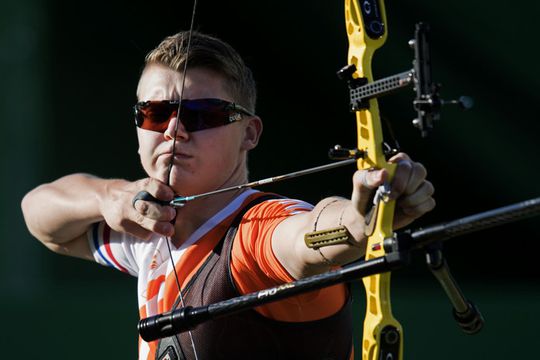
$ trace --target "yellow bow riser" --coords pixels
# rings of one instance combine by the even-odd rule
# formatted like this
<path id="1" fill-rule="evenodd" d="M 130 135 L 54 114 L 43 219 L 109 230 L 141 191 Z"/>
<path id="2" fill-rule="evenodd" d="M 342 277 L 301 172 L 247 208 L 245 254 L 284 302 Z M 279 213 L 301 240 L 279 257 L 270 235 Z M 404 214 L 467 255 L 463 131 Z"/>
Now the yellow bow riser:
<path id="1" fill-rule="evenodd" d="M 403 351 L 403 334 L 402 327 L 392 315 L 390 297 L 390 273 L 384 273 L 363 278 L 367 299 L 367 306 L 363 329 L 362 360 L 373 360 L 382 358 L 401 359 Z M 365 78 L 368 83 L 373 81 L 371 63 L 374 52 L 385 43 L 387 36 L 387 25 L 384 4 L 376 0 L 367 1 L 345 0 L 345 11 L 346 29 L 349 41 L 348 64 L 355 66 L 356 70 L 352 78 Z M 383 137 L 377 100 L 371 99 L 367 108 L 356 111 L 358 147 L 364 153 L 364 157 L 358 160 L 358 169 L 386 169 L 389 174 L 388 182 L 392 180 L 395 170 L 395 164 L 388 164 L 383 149 Z M 383 240 L 393 236 L 393 221 L 395 201 L 391 200 L 385 202 L 381 200 L 375 210 L 375 227 L 368 239 L 366 254 L 366 260 L 384 256 L 385 252 Z"/>

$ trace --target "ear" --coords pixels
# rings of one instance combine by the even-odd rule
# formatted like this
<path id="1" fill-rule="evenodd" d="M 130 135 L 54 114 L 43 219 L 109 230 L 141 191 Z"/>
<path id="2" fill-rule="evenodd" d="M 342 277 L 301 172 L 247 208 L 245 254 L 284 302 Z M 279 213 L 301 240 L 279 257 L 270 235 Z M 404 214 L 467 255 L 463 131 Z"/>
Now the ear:
<path id="1" fill-rule="evenodd" d="M 248 151 L 256 147 L 258 143 L 263 129 L 263 125 L 262 121 L 259 117 L 255 116 L 248 119 L 244 131 L 244 138 L 242 144 L 242 150 Z"/>

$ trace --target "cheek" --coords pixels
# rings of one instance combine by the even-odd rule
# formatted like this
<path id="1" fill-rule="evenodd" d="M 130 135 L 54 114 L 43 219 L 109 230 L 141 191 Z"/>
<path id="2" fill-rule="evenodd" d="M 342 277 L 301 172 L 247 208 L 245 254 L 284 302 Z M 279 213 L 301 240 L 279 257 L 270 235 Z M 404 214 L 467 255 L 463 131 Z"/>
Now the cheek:
<path id="1" fill-rule="evenodd" d="M 137 134 L 138 142 L 139 146 L 138 151 L 141 161 L 141 162 L 146 170 L 150 170 L 147 167 L 151 165 L 152 161 L 152 156 L 156 147 L 159 142 L 159 138 L 163 136 L 158 133 L 154 134 L 149 132 L 144 132 L 137 128 Z"/>
<path id="2" fill-rule="evenodd" d="M 217 136 L 206 143 L 207 151 L 214 153 L 214 158 L 216 162 L 225 164 L 226 163 L 234 162 L 240 151 L 240 146 L 237 134 L 233 134 L 229 133 L 221 136 Z"/>

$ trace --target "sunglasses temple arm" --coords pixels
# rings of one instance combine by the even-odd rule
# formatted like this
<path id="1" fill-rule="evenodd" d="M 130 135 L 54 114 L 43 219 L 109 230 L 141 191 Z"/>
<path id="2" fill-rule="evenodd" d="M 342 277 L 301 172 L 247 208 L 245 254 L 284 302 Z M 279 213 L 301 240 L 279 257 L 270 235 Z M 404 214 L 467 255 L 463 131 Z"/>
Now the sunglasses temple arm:
<path id="1" fill-rule="evenodd" d="M 356 163 L 356 158 L 343 160 L 328 164 L 302 170 L 272 177 L 244 184 L 196 195 L 175 197 L 168 205 L 175 207 L 183 207 L 187 202 L 226 192 L 263 185 L 280 181 L 297 177 L 331 169 L 351 164 Z"/>

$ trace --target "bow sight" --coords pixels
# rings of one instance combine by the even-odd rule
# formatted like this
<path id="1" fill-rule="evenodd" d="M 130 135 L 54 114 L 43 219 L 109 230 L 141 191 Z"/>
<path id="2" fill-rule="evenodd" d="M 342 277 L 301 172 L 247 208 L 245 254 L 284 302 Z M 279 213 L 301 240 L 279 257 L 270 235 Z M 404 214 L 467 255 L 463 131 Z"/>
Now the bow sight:
<path id="1" fill-rule="evenodd" d="M 347 82 L 350 92 L 350 111 L 356 111 L 369 108 L 369 99 L 376 98 L 392 93 L 413 84 L 416 96 L 413 102 L 414 108 L 417 112 L 417 116 L 411 123 L 420 130 L 422 137 L 427 136 L 429 131 L 433 128 L 433 122 L 439 120 L 441 107 L 447 104 L 457 104 L 463 109 L 470 109 L 473 105 L 473 101 L 470 97 L 462 96 L 456 100 L 444 100 L 440 98 L 439 92 L 441 85 L 432 82 L 431 63 L 429 41 L 429 25 L 422 23 L 417 23 L 415 31 L 415 38 L 409 41 L 409 46 L 414 49 L 415 55 L 412 69 L 404 72 L 368 83 L 367 78 L 361 77 L 354 78 L 353 74 L 357 71 L 356 66 L 352 64 L 346 66 L 337 72 L 338 77 Z M 369 29 L 376 27 L 377 19 L 371 19 Z M 374 35 L 373 30 L 369 30 L 368 35 Z"/>

